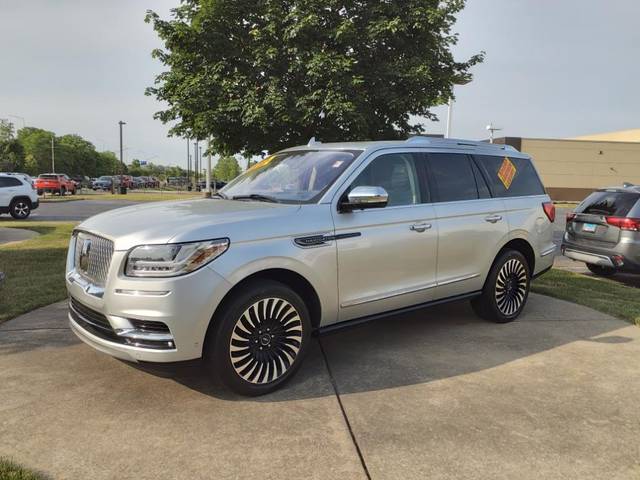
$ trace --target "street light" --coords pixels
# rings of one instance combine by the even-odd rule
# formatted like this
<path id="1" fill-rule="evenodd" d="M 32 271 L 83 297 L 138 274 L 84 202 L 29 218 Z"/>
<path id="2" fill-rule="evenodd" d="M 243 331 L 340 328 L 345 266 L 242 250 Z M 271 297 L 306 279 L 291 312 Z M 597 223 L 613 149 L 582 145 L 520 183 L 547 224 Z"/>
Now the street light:
<path id="1" fill-rule="evenodd" d="M 123 179 L 124 164 L 123 153 L 123 126 L 127 124 L 123 121 L 118 121 L 119 126 L 120 148 L 121 171 L 120 176 L 120 194 L 126 194 L 127 190 L 124 184 Z"/>
<path id="2" fill-rule="evenodd" d="M 453 97 L 453 89 L 457 86 L 462 86 L 470 83 L 471 79 L 470 77 L 460 77 L 455 79 L 454 78 L 452 89 L 452 95 L 448 98 L 447 118 L 445 138 L 450 138 L 452 127 L 452 119 Z"/>
<path id="3" fill-rule="evenodd" d="M 489 131 L 489 139 L 490 143 L 494 143 L 494 133 L 497 131 L 501 131 L 502 129 L 503 128 L 494 127 L 492 123 L 488 124 L 485 129 Z"/>

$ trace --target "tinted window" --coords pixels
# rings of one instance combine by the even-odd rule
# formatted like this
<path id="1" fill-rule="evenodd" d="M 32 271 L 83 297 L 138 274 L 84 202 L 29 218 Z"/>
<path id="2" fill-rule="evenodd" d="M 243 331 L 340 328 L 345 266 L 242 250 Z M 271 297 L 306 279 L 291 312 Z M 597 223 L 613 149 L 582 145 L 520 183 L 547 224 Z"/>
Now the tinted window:
<path id="1" fill-rule="evenodd" d="M 20 186 L 22 185 L 21 181 L 16 178 L 10 177 L 0 177 L 0 187 L 13 187 Z"/>
<path id="2" fill-rule="evenodd" d="M 466 154 L 440 154 L 436 153 L 428 155 L 430 184 L 434 185 L 436 201 L 443 202 L 479 199 L 478 191 L 470 159 Z"/>
<path id="3" fill-rule="evenodd" d="M 386 154 L 376 158 L 363 170 L 352 184 L 351 188 L 358 186 L 378 186 L 384 188 L 387 192 L 389 197 L 387 206 L 395 206 L 416 204 L 421 203 L 421 195 L 416 166 L 416 161 L 413 154 Z"/>
<path id="4" fill-rule="evenodd" d="M 526 159 L 500 156 L 496 156 L 474 155 L 475 158 L 484 169 L 495 197 L 507 197 L 533 195 L 541 195 L 545 193 L 544 188 L 530 160 Z"/>
<path id="5" fill-rule="evenodd" d="M 487 184 L 484 177 L 475 163 L 472 160 L 471 164 L 473 169 L 477 187 L 479 196 L 480 199 L 490 198 L 491 194 Z"/>
<path id="6" fill-rule="evenodd" d="M 611 216 L 627 216 L 640 197 L 638 194 L 627 192 L 617 192 L 597 191 L 589 195 L 574 211 L 577 213 Z"/>

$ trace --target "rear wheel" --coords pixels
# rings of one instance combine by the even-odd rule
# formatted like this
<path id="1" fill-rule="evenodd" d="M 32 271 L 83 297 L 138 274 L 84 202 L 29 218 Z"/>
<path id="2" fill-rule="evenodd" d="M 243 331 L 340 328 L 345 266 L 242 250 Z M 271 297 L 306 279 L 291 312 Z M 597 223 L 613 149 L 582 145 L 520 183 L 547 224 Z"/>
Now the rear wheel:
<path id="1" fill-rule="evenodd" d="M 300 366 L 310 340 L 311 322 L 307 307 L 299 296 L 287 286 L 275 281 L 264 280 L 250 283 L 224 306 L 221 312 L 217 314 L 208 336 L 205 352 L 205 361 L 212 373 L 218 375 L 229 388 L 243 395 L 255 396 L 265 394 L 275 390 L 291 378 Z"/>
<path id="2" fill-rule="evenodd" d="M 616 273 L 616 269 L 612 267 L 602 266 L 594 264 L 586 264 L 587 267 L 593 274 L 604 277 L 608 277 L 612 276 Z"/>
<path id="3" fill-rule="evenodd" d="M 21 220 L 21 219 L 25 219 L 29 217 L 31 211 L 31 207 L 30 202 L 24 199 L 17 199 L 12 202 L 10 206 L 10 213 L 13 218 Z"/>
<path id="4" fill-rule="evenodd" d="M 527 300 L 530 286 L 530 273 L 528 263 L 525 258 L 520 252 L 513 250 L 507 250 L 500 255 L 494 263 L 485 283 L 481 296 L 473 299 L 471 303 L 474 310 L 480 317 L 498 323 L 505 323 L 515 320 L 521 313 Z"/>
<path id="5" fill-rule="evenodd" d="M 66 188 L 62 187 L 63 188 L 60 188 L 59 194 L 60 196 L 64 196 L 66 193 Z"/>

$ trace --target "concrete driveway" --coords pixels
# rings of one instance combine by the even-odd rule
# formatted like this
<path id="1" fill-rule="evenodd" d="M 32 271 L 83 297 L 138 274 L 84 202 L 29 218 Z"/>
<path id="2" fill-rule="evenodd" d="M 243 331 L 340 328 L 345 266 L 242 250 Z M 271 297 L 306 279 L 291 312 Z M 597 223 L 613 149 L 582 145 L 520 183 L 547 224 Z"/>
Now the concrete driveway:
<path id="1" fill-rule="evenodd" d="M 203 380 L 198 366 L 149 371 L 98 353 L 76 340 L 66 325 L 64 302 L 0 325 L 0 453 L 58 478 L 214 479 L 387 479 L 640 478 L 640 367 L 640 328 L 564 301 L 533 295 L 524 315 L 516 322 L 505 325 L 488 324 L 474 317 L 465 302 L 394 317 L 314 340 L 309 357 L 296 378 L 284 390 L 256 399 L 239 398 Z"/>

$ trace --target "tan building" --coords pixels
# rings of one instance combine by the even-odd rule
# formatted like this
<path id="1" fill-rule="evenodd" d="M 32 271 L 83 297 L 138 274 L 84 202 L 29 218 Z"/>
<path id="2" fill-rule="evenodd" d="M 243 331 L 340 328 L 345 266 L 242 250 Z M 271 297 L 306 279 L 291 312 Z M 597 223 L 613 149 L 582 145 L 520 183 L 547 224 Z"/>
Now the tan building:
<path id="1" fill-rule="evenodd" d="M 582 200 L 591 192 L 598 188 L 620 185 L 624 182 L 640 184 L 640 129 L 587 136 L 571 139 L 542 139 L 511 137 L 496 139 L 495 143 L 505 143 L 531 155 L 549 193 L 553 200 Z"/>

